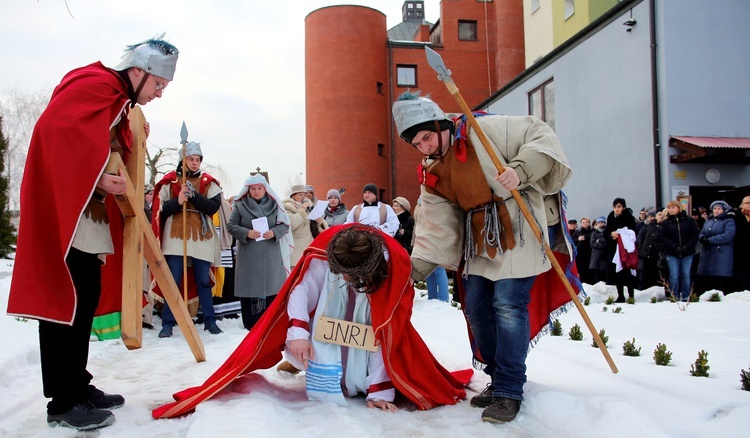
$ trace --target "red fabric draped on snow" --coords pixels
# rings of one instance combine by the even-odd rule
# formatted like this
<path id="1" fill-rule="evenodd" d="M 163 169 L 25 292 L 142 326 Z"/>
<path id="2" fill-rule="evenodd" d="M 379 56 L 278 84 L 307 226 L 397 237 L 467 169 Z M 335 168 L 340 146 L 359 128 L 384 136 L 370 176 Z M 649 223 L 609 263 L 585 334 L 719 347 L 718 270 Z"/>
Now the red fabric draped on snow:
<path id="1" fill-rule="evenodd" d="M 377 339 L 384 353 L 384 360 L 387 371 L 396 389 L 423 410 L 446 404 L 454 404 L 465 397 L 464 387 L 471 377 L 471 369 L 451 374 L 439 364 L 411 324 L 410 319 L 414 296 L 414 290 L 409 281 L 411 264 L 408 254 L 392 237 L 383 234 L 390 256 L 388 278 L 370 298 L 373 325 Z M 320 234 L 305 251 L 275 299 L 260 320 L 221 367 L 200 386 L 187 389 L 174 394 L 175 402 L 160 407 L 152 411 L 153 418 L 170 418 L 190 413 L 197 404 L 215 395 L 237 377 L 255 370 L 273 367 L 281 360 L 289 321 L 286 310 L 290 292 L 302 279 L 312 259 L 326 259 L 326 247 L 333 236 L 344 228 L 363 226 L 356 224 L 348 224 L 329 228 Z"/>

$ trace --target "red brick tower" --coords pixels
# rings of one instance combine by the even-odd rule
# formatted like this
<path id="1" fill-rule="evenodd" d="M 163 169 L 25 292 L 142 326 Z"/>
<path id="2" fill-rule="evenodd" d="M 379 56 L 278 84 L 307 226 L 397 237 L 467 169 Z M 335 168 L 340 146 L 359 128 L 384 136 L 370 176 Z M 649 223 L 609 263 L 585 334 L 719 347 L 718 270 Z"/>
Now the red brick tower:
<path id="1" fill-rule="evenodd" d="M 315 186 L 317 195 L 322 198 L 329 188 L 345 187 L 348 193 L 342 198 L 349 208 L 361 202 L 361 188 L 371 181 L 381 189 L 381 200 L 389 202 L 396 196 L 405 196 L 414 207 L 420 192 L 416 171 L 422 155 L 398 137 L 391 119 L 391 103 L 406 89 L 425 91 L 448 113 L 461 111 L 454 100 L 426 62 L 424 46 L 428 45 L 439 53 L 453 73 L 453 78 L 469 106 L 473 108 L 524 70 L 523 0 L 508 0 L 489 2 L 474 0 L 442 0 L 440 18 L 435 25 L 424 21 L 423 1 L 405 0 L 403 10 L 403 22 L 386 32 L 384 15 L 378 11 L 362 6 L 332 6 L 313 11 L 306 19 L 306 55 L 307 183 Z M 403 75 L 404 68 L 411 71 Z"/>
<path id="2" fill-rule="evenodd" d="M 390 174 L 389 137 L 390 117 L 387 84 L 386 18 L 383 13 L 367 7 L 346 5 L 326 7 L 311 12 L 306 18 L 305 62 L 306 104 L 306 183 L 313 185 L 319 199 L 325 198 L 327 191 L 332 188 L 347 188 L 342 200 L 350 209 L 362 201 L 362 189 L 366 183 L 375 183 L 386 197 L 380 197 L 383 201 L 390 202 Z"/>

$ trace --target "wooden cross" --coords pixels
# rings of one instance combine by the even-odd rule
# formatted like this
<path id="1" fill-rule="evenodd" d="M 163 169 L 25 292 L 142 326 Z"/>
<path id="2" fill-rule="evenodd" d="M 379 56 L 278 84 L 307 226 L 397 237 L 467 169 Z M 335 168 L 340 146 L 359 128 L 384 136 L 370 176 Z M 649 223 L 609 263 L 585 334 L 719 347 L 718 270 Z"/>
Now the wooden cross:
<path id="1" fill-rule="evenodd" d="M 123 246 L 123 269 L 121 335 L 127 349 L 137 349 L 142 347 L 142 276 L 144 257 L 192 352 L 197 362 L 203 362 L 206 358 L 202 342 L 167 264 L 160 245 L 151 228 L 150 223 L 144 211 L 145 158 L 146 136 L 144 127 L 145 118 L 139 106 L 135 106 L 129 113 L 130 128 L 133 134 L 133 143 L 128 168 L 124 165 L 119 154 L 113 153 L 110 159 L 116 162 L 118 170 L 123 170 L 127 181 L 126 194 L 114 196 L 124 219 Z"/>

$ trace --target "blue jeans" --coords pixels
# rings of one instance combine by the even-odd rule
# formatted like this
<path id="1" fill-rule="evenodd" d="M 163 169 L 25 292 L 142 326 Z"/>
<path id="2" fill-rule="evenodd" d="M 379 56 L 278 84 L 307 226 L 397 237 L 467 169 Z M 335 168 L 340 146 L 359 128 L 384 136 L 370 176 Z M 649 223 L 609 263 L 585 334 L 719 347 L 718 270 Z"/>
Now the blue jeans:
<path id="1" fill-rule="evenodd" d="M 687 301 L 690 294 L 690 273 L 693 257 L 692 255 L 681 257 L 666 255 L 669 271 L 669 286 L 676 299 Z"/>
<path id="2" fill-rule="evenodd" d="M 494 282 L 480 276 L 470 275 L 466 281 L 466 303 L 465 314 L 469 322 L 473 336 L 481 354 L 487 365 L 483 371 L 492 377 L 493 397 L 504 397 L 517 400 L 523 400 L 523 386 L 526 381 L 526 368 L 525 361 L 527 355 L 530 335 L 528 305 L 530 298 L 530 290 L 535 278 L 502 279 Z"/>
<path id="3" fill-rule="evenodd" d="M 441 267 L 437 267 L 426 279 L 428 291 L 428 299 L 438 299 L 445 302 L 449 302 L 448 281 L 447 274 L 445 269 Z"/>
<path id="4" fill-rule="evenodd" d="M 208 326 L 215 322 L 215 314 L 213 306 L 212 290 L 209 273 L 210 267 L 210 262 L 190 257 L 192 264 L 199 302 L 204 318 L 204 325 Z M 166 260 L 173 277 L 178 286 L 182 286 L 183 262 L 183 256 L 165 255 Z M 173 313 L 165 300 L 162 312 L 162 326 L 174 326 L 176 323 Z"/>

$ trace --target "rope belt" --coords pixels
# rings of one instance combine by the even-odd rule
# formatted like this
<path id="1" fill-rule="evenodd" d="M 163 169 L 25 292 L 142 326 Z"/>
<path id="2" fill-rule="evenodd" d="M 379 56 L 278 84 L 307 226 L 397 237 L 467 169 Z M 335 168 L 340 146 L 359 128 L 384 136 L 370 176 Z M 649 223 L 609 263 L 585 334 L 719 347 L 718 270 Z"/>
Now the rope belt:
<path id="1" fill-rule="evenodd" d="M 465 243 L 464 260 L 465 262 L 464 277 L 468 277 L 468 268 L 470 259 L 477 256 L 476 246 L 472 229 L 472 219 L 475 212 L 485 211 L 483 230 L 479 233 L 484 236 L 484 241 L 487 246 L 497 248 L 498 254 L 503 255 L 503 250 L 500 244 L 500 237 L 503 230 L 498 215 L 498 206 L 505 203 L 505 200 L 499 202 L 493 201 L 480 207 L 475 208 L 468 210 L 465 226 Z"/>

